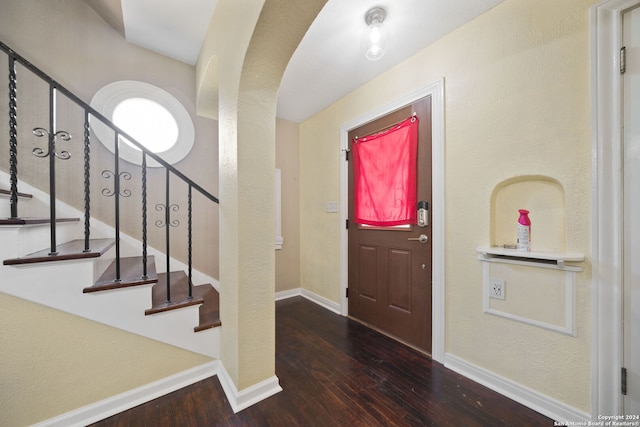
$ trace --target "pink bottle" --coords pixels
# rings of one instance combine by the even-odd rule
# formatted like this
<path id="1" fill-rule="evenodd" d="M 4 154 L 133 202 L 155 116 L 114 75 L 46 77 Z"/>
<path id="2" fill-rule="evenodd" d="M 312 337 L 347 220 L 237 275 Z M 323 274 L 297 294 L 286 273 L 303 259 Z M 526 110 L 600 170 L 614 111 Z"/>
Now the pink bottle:
<path id="1" fill-rule="evenodd" d="M 518 220 L 517 229 L 517 251 L 531 251 L 531 222 L 528 216 L 529 212 L 530 211 L 522 209 L 519 211 L 520 215 Z"/>

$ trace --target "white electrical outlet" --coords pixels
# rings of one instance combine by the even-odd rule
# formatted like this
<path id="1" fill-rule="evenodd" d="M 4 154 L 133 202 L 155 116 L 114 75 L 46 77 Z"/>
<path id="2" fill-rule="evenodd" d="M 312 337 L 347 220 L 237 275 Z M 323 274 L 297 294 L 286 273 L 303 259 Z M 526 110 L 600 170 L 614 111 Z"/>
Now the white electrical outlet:
<path id="1" fill-rule="evenodd" d="M 489 296 L 492 298 L 505 300 L 505 281 L 502 279 L 490 278 L 489 285 Z"/>

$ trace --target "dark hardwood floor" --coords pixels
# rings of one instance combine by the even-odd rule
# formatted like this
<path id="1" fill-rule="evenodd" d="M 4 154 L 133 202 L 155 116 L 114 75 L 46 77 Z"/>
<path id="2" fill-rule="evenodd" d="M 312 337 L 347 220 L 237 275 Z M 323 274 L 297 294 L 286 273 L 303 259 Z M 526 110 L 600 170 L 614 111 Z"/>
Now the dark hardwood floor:
<path id="1" fill-rule="evenodd" d="M 455 373 L 432 361 L 426 356 L 354 321 L 332 313 L 300 297 L 278 302 L 276 312 L 276 373 L 284 390 L 274 396 L 233 415 L 216 376 L 96 423 L 96 427 L 119 426 L 367 426 L 553 426 L 552 420 Z"/>

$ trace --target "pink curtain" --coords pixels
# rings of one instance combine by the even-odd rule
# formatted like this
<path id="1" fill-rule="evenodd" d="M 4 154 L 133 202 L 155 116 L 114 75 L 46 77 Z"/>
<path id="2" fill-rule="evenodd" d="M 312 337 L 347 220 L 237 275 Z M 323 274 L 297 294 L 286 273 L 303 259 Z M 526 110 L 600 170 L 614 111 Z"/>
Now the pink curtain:
<path id="1" fill-rule="evenodd" d="M 353 140 L 352 146 L 353 158 L 355 223 L 379 226 L 387 226 L 407 224 L 415 224 L 417 220 L 417 176 L 418 117 L 411 117 L 385 131 Z"/>

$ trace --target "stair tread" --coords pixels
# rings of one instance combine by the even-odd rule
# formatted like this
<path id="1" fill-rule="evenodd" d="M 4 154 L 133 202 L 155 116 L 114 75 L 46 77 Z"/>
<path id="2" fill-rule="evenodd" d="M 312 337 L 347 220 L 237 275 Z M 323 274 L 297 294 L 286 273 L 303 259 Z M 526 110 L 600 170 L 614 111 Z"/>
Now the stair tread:
<path id="1" fill-rule="evenodd" d="M 43 250 L 17 258 L 3 260 L 3 265 L 14 265 L 38 263 L 59 261 L 68 260 L 74 260 L 100 257 L 103 254 L 115 243 L 114 239 L 90 239 L 90 252 L 84 252 L 84 239 L 78 239 L 57 246 L 57 254 L 53 255 L 49 255 L 50 249 Z"/>
<path id="2" fill-rule="evenodd" d="M 50 224 L 50 218 L 32 217 L 21 217 L 19 218 L 0 218 L 0 226 L 5 225 L 37 225 Z M 56 223 L 75 222 L 81 221 L 79 218 L 56 218 Z"/>
<path id="3" fill-rule="evenodd" d="M 115 259 L 103 273 L 97 281 L 91 286 L 83 289 L 83 293 L 88 293 L 129 287 L 157 282 L 157 277 L 154 256 L 147 256 L 147 276 L 142 278 L 143 269 L 142 260 L 142 256 L 136 257 L 128 257 L 120 259 L 120 280 L 116 282 L 116 264 Z"/>
<path id="4" fill-rule="evenodd" d="M 219 293 L 212 285 L 207 284 L 205 285 L 201 285 L 194 287 L 194 294 L 202 295 L 204 302 L 199 308 L 199 325 L 194 328 L 194 332 L 198 332 L 204 330 L 220 326 L 221 325 L 219 309 Z"/>
<path id="5" fill-rule="evenodd" d="M 12 191 L 4 189 L 0 188 L 0 196 L 10 196 Z M 26 193 L 18 192 L 18 197 L 23 198 L 33 198 L 33 195 Z"/>
<path id="6" fill-rule="evenodd" d="M 152 308 L 145 310 L 145 315 L 154 314 L 170 310 L 177 309 L 194 305 L 202 304 L 204 301 L 203 297 L 194 293 L 191 299 L 188 298 L 188 276 L 182 271 L 178 271 L 170 273 L 171 283 L 171 302 L 166 302 L 166 295 L 167 273 L 161 273 L 157 275 L 157 282 L 152 289 Z"/>

